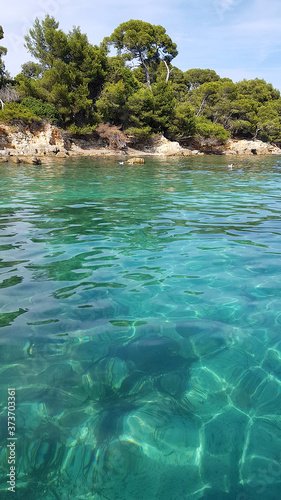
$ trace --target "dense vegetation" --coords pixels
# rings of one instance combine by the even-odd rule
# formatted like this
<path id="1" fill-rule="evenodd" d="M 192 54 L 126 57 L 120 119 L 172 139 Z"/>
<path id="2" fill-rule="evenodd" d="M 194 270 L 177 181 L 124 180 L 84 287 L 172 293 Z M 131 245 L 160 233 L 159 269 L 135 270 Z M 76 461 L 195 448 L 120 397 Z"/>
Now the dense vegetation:
<path id="1" fill-rule="evenodd" d="M 160 133 L 171 139 L 195 136 L 216 141 L 225 141 L 228 137 L 257 138 L 266 141 L 281 141 L 281 103 L 280 92 L 261 79 L 244 80 L 234 84 L 229 78 L 220 78 L 215 71 L 208 69 L 190 69 L 184 72 L 171 64 L 177 53 L 177 48 L 163 27 L 136 20 L 123 23 L 98 46 L 91 44 L 85 34 L 75 27 L 66 34 L 59 28 L 59 24 L 54 18 L 47 15 L 41 22 L 37 19 L 25 38 L 27 49 L 36 61 L 23 64 L 21 73 L 12 80 L 8 79 L 2 59 L 6 52 L 5 47 L 0 47 L 0 98 L 7 103 L 0 112 L 0 121 L 44 119 L 61 126 L 74 133 L 91 133 L 100 124 L 110 124 L 130 135 L 140 137 Z M 17 92 L 18 99 L 5 99 L 11 89 Z M 112 47 L 117 51 L 115 56 L 110 55 Z M 0 39 L 4 37 L 0 26 Z"/>

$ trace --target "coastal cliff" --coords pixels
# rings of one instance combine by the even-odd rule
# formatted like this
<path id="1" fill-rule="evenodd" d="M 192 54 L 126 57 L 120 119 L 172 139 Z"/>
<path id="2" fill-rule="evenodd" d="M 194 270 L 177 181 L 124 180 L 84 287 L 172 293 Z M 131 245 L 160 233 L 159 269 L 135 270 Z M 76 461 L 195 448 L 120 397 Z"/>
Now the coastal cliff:
<path id="1" fill-rule="evenodd" d="M 232 155 L 281 155 L 281 149 L 274 145 L 257 140 L 228 140 L 224 143 L 213 147 L 207 143 L 194 146 L 193 142 L 185 148 L 175 141 L 170 141 L 160 134 L 142 142 L 135 142 L 128 140 L 128 145 L 121 150 L 111 147 L 96 133 L 86 136 L 77 136 L 70 134 L 55 126 L 45 123 L 26 126 L 9 126 L 0 122 L 0 155 L 1 161 L 8 161 L 8 157 L 16 162 L 16 158 L 31 157 L 40 158 L 46 156 L 61 158 L 71 156 L 85 156 L 127 154 L 149 155 L 173 157 L 186 156 L 193 156 L 207 154 Z"/>

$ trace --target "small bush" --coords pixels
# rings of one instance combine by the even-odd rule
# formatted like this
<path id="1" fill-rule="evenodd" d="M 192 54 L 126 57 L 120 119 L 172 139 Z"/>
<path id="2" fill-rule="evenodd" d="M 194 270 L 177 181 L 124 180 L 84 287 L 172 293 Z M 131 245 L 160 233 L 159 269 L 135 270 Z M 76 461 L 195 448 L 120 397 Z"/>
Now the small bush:
<path id="1" fill-rule="evenodd" d="M 145 138 L 151 136 L 152 132 L 152 131 L 151 127 L 147 126 L 142 128 L 132 127 L 126 129 L 126 134 L 130 135 L 128 136 L 133 136 L 136 138 Z"/>
<path id="2" fill-rule="evenodd" d="M 0 121 L 9 124 L 13 124 L 18 122 L 31 123 L 34 121 L 40 121 L 39 117 L 35 115 L 36 114 L 19 103 L 14 102 L 5 104 L 4 109 L 0 111 Z"/>
<path id="3" fill-rule="evenodd" d="M 54 105 L 43 101 L 43 100 L 32 97 L 27 97 L 22 100 L 21 104 L 26 108 L 30 110 L 37 116 L 48 121 L 53 124 L 58 124 L 60 120 L 60 116 L 57 110 Z"/>
<path id="4" fill-rule="evenodd" d="M 89 135 L 93 133 L 93 132 L 96 128 L 96 126 L 86 125 L 82 127 L 80 127 L 74 124 L 73 124 L 68 127 L 68 131 L 70 134 L 79 135 Z"/>

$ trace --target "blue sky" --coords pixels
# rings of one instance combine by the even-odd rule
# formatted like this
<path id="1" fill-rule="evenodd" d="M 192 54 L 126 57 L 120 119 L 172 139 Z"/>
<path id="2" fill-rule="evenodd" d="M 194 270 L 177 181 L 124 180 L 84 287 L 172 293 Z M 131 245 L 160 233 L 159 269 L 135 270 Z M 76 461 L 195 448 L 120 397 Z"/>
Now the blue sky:
<path id="1" fill-rule="evenodd" d="M 1 7 L 0 22 L 4 30 L 5 38 L 0 43 L 9 49 L 5 61 L 6 67 L 14 77 L 20 71 L 21 65 L 32 58 L 24 48 L 24 36 L 32 26 L 36 17 L 43 18 L 47 12 L 56 18 L 65 32 L 75 26 L 80 26 L 82 31 L 87 34 L 91 43 L 99 44 L 105 36 L 109 36 L 120 23 L 132 19 L 138 19 L 163 26 L 173 41 L 177 43 L 179 54 L 173 63 L 182 70 L 193 68 L 212 68 L 222 77 L 230 77 L 234 82 L 244 79 L 263 78 L 281 91 L 281 0 L 137 0 L 58 0 L 10 0 Z"/>

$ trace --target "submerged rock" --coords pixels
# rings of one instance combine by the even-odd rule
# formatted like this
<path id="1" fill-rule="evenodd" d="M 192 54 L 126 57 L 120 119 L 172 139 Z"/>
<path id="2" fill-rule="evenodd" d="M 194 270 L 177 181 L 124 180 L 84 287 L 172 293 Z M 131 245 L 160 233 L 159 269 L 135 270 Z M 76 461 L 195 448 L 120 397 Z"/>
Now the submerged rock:
<path id="1" fill-rule="evenodd" d="M 42 163 L 40 158 L 34 156 L 32 157 L 21 157 L 20 160 L 21 163 L 29 164 L 34 165 L 41 165 Z"/>
<path id="2" fill-rule="evenodd" d="M 143 158 L 138 157 L 134 157 L 130 159 L 129 159 L 123 163 L 127 164 L 144 164 L 145 162 Z"/>
<path id="3" fill-rule="evenodd" d="M 271 500 L 277 499 L 278 495 L 274 497 L 273 492 L 276 494 L 278 488 L 281 484 L 281 437 L 280 418 L 276 417 L 262 418 L 254 419 L 251 425 L 249 425 L 244 451 L 240 461 L 239 472 L 241 484 L 246 485 L 253 491 L 265 494 L 264 498 Z"/>
<path id="4" fill-rule="evenodd" d="M 66 152 L 60 151 L 56 153 L 56 157 L 59 158 L 67 158 L 69 156 Z"/>
<path id="5" fill-rule="evenodd" d="M 129 413 L 123 420 L 123 433 L 104 443 L 98 448 L 94 478 L 94 482 L 103 497 L 112 500 L 136 499 L 143 500 L 160 498 L 164 500 L 171 500 L 177 491 L 177 498 L 199 499 L 203 497 L 206 486 L 202 480 L 200 472 L 200 442 L 199 435 L 200 421 L 195 418 L 184 416 L 171 406 L 168 400 L 162 399 L 155 403 L 146 403 L 140 408 Z"/>
<path id="6" fill-rule="evenodd" d="M 211 421 L 205 424 L 203 431 L 203 435 L 202 472 L 203 478 L 210 486 L 221 491 L 229 492 L 232 485 L 239 482 L 239 478 L 238 463 L 242 456 L 245 443 L 247 429 L 248 419 L 245 415 L 233 407 L 229 407 L 222 411 L 218 406 L 217 413 Z"/>
<path id="7" fill-rule="evenodd" d="M 9 161 L 16 164 L 21 164 L 19 163 L 34 165 L 41 165 L 42 163 L 40 158 L 34 156 L 30 157 L 26 156 L 11 156 L 13 155 L 9 156 Z"/>

